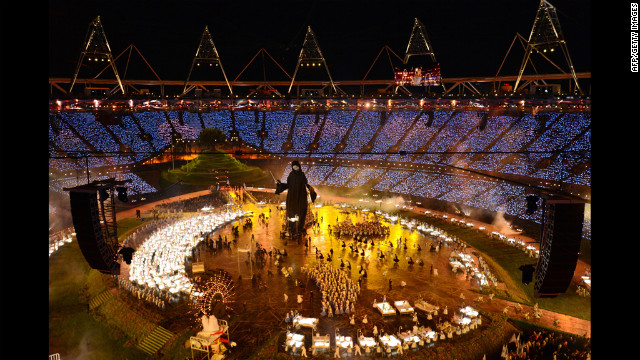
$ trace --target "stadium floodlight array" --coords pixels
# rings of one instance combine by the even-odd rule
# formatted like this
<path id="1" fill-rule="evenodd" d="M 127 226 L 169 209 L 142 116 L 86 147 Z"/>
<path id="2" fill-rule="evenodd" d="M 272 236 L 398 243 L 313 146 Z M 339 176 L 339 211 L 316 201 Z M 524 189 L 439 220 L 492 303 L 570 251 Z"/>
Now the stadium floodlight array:
<path id="1" fill-rule="evenodd" d="M 291 81 L 288 91 L 288 93 L 291 93 L 292 87 L 300 68 L 311 65 L 311 67 L 324 67 L 328 76 L 331 86 L 337 94 L 338 90 L 334 83 L 326 62 L 313 31 L 309 25 L 305 37 Z"/>
<path id="2" fill-rule="evenodd" d="M 562 53 L 565 62 L 568 67 L 574 81 L 575 89 L 582 94 L 572 62 L 569 54 L 568 47 L 561 29 L 559 20 L 554 6 L 545 0 L 540 0 L 540 4 L 527 42 L 527 46 L 525 52 L 519 71 L 518 76 L 513 87 L 514 91 L 518 91 L 518 86 L 521 80 L 527 64 L 531 61 L 530 57 L 534 54 L 542 54 L 542 57 L 558 68 L 557 64 L 543 54 L 548 53 L 549 57 L 558 48 L 558 53 Z M 559 69 L 563 72 L 566 71 Z"/>
<path id="3" fill-rule="evenodd" d="M 88 29 L 77 66 L 72 79 L 68 93 L 71 93 L 75 83 L 84 63 L 85 56 L 89 62 L 94 61 L 98 61 L 105 62 L 113 71 L 122 94 L 126 94 L 117 71 L 108 41 L 99 15 L 90 24 Z"/>
<path id="4" fill-rule="evenodd" d="M 189 80 L 193 72 L 194 66 L 202 65 L 211 67 L 215 66 L 216 69 L 220 69 L 231 94 L 233 94 L 233 91 L 222 65 L 221 59 L 213 41 L 212 36 L 207 26 L 206 25 L 201 37 L 200 42 L 193 59 L 192 64 L 184 84 L 183 95 L 195 88 L 195 85 L 189 86 Z"/>

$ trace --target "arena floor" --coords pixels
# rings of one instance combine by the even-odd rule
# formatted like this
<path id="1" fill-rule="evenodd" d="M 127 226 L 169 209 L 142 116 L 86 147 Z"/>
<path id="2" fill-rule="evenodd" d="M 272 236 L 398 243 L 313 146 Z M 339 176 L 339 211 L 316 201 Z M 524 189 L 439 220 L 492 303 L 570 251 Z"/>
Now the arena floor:
<path id="1" fill-rule="evenodd" d="M 485 295 L 483 302 L 477 302 L 479 285 L 475 280 L 467 280 L 462 272 L 454 275 L 449 264 L 450 245 L 445 246 L 438 252 L 430 251 L 426 244 L 434 239 L 430 236 L 408 229 L 397 223 L 383 222 L 391 228 L 388 237 L 376 240 L 374 247 L 368 246 L 364 258 L 352 252 L 349 247 L 350 240 L 342 247 L 343 242 L 328 230 L 349 216 L 354 223 L 373 216 L 373 211 L 365 212 L 333 205 L 318 207 L 312 204 L 310 208 L 321 220 L 319 230 L 308 229 L 310 244 L 281 237 L 282 223 L 281 211 L 276 204 L 244 204 L 245 210 L 252 210 L 252 227 L 243 230 L 244 219 L 225 226 L 214 235 L 233 240 L 232 226 L 239 226 L 237 241 L 228 249 L 213 251 L 205 246 L 199 246 L 194 260 L 204 262 L 205 271 L 222 269 L 229 273 L 234 281 L 233 301 L 229 303 L 228 316 L 238 316 L 230 328 L 230 339 L 238 344 L 228 357 L 234 359 L 246 358 L 276 334 L 286 330 L 285 316 L 290 310 L 297 310 L 302 316 L 321 318 L 316 331 L 321 335 L 329 334 L 332 339 L 337 328 L 340 334 L 355 337 L 360 333 L 365 336 L 372 336 L 375 325 L 379 332 L 397 333 L 401 327 L 406 330 L 413 326 L 412 315 L 383 316 L 371 305 L 386 296 L 387 301 L 407 300 L 412 304 L 420 298 L 448 310 L 448 316 L 441 311 L 429 321 L 425 313 L 418 311 L 419 324 L 435 329 L 438 322 L 450 321 L 459 308 L 468 305 L 476 309 L 499 313 L 506 307 L 511 307 L 510 317 L 523 317 L 513 312 L 513 303 L 495 298 L 489 302 Z M 321 301 L 320 290 L 302 269 L 327 260 L 316 257 L 316 248 L 326 256 L 333 249 L 332 266 L 339 268 L 342 261 L 351 263 L 351 270 L 344 268 L 354 282 L 358 281 L 360 265 L 367 269 L 367 278 L 361 281 L 361 291 L 355 306 L 355 326 L 349 323 L 351 314 L 336 315 L 332 318 L 320 317 Z M 575 334 L 591 336 L 590 322 L 543 310 L 543 317 L 536 323 L 553 328 L 555 319 L 559 320 L 558 329 Z M 202 326 L 192 317 L 186 316 L 187 307 L 170 306 L 166 309 L 168 322 L 162 326 L 176 333 L 183 331 L 186 326 L 198 332 Z M 278 265 L 275 256 L 266 256 L 265 264 L 249 263 L 246 253 L 238 254 L 237 249 L 248 248 L 252 237 L 265 249 L 286 249 L 287 257 L 280 257 Z M 384 240 L 380 248 L 387 251 L 389 239 L 394 243 L 389 256 L 381 262 L 376 259 L 377 242 Z M 307 348 L 311 347 L 311 331 L 302 327 Z M 135 208 L 118 214 L 118 219 L 135 216 Z M 407 249 L 395 247 L 397 238 L 407 239 Z M 283 266 L 293 268 L 292 276 L 285 277 L 280 271 Z M 408 255 L 416 262 L 419 257 L 424 262 L 423 266 L 407 264 Z M 155 204 L 148 204 L 138 208 L 145 216 Z M 322 198 L 324 204 L 346 200 L 341 198 Z M 123 264 L 120 276 L 126 276 L 128 268 Z M 259 220 L 260 213 L 265 215 L 268 225 Z M 279 340 L 279 351 L 284 351 L 283 341 Z M 303 303 L 297 303 L 297 295 L 302 295 Z M 363 315 L 367 315 L 368 323 L 362 324 Z M 454 341 L 464 341 L 464 337 L 454 337 Z M 439 272 L 437 276 L 431 273 L 431 267 Z M 395 253 L 398 258 L 397 264 L 392 260 Z M 417 251 L 416 244 L 421 244 L 422 250 Z M 251 281 L 252 274 L 258 281 Z M 471 248 L 465 251 L 471 255 Z M 286 303 L 284 293 L 289 297 Z M 481 327 L 473 331 L 483 331 Z"/>

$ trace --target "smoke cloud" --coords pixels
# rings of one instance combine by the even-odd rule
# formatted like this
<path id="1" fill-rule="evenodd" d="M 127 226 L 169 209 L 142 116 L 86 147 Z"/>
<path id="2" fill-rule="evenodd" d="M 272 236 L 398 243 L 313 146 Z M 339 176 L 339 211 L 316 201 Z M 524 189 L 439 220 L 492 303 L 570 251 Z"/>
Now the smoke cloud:
<path id="1" fill-rule="evenodd" d="M 68 194 L 57 193 L 53 191 L 50 191 L 49 198 L 49 232 L 52 233 L 71 227 L 73 224 L 70 208 L 70 200 Z"/>
<path id="2" fill-rule="evenodd" d="M 89 330 L 89 331 L 84 334 L 77 347 L 70 352 L 67 357 L 63 358 L 66 360 L 87 360 L 94 359 L 96 355 L 96 352 L 91 350 L 91 342 L 95 340 L 91 339 L 96 336 L 93 332 Z"/>
<path id="3" fill-rule="evenodd" d="M 511 223 L 507 220 L 504 217 L 504 213 L 500 211 L 498 211 L 492 223 L 492 225 L 498 228 L 498 232 L 502 234 L 507 236 L 520 234 L 520 232 L 516 231 L 511 228 Z"/>

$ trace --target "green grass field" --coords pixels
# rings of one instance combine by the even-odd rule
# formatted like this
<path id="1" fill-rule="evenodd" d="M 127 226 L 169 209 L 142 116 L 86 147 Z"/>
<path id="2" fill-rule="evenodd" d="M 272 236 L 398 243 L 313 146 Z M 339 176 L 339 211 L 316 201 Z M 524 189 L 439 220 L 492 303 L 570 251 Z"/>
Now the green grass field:
<path id="1" fill-rule="evenodd" d="M 110 322 L 104 321 L 109 317 L 99 312 L 89 312 L 89 301 L 96 295 L 112 286 L 104 282 L 104 275 L 95 270 L 90 269 L 80 250 L 76 241 L 63 246 L 50 257 L 49 264 L 49 348 L 50 354 L 60 353 L 62 359 L 146 359 L 146 354 L 131 347 L 129 338 L 118 326 L 114 326 L 113 320 Z M 132 315 L 130 311 L 122 312 L 122 316 Z M 114 297 L 106 302 L 117 301 Z"/>

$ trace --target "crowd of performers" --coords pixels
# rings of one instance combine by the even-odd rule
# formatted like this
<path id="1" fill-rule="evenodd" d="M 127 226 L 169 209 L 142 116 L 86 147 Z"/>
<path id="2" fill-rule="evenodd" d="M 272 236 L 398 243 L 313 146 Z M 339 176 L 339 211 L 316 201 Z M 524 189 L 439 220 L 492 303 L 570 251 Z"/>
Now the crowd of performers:
<path id="1" fill-rule="evenodd" d="M 359 222 L 355 224 L 352 223 L 350 218 L 348 216 L 346 220 L 338 223 L 333 227 L 332 232 L 338 237 L 343 236 L 350 237 L 359 242 L 361 241 L 365 241 L 373 237 L 383 237 L 388 235 L 390 231 L 388 226 L 386 226 L 376 219 L 377 220 Z"/>
<path id="2" fill-rule="evenodd" d="M 315 281 L 321 292 L 322 296 L 321 303 L 322 305 L 321 316 L 333 317 L 333 315 L 347 314 L 355 312 L 355 304 L 360 291 L 360 284 L 351 280 L 347 273 L 326 263 L 316 262 L 314 266 L 310 269 L 304 269 L 308 272 L 308 276 Z"/>
<path id="3" fill-rule="evenodd" d="M 159 291 L 157 288 L 143 287 L 137 285 L 128 280 L 118 276 L 116 276 L 117 282 L 118 287 L 127 291 L 138 298 L 138 299 L 142 299 L 162 309 L 165 309 L 166 303 L 172 300 L 173 295 L 166 291 Z"/>
<path id="4" fill-rule="evenodd" d="M 328 227 L 330 233 L 341 241 L 340 247 L 344 249 L 348 247 L 353 255 L 361 257 L 366 263 L 370 263 L 370 257 L 373 256 L 375 261 L 382 263 L 390 259 L 396 264 L 406 260 L 407 265 L 413 265 L 424 266 L 424 261 L 418 256 L 414 261 L 413 256 L 406 255 L 406 250 L 411 250 L 419 253 L 424 247 L 429 251 L 438 253 L 445 245 L 445 241 L 440 239 L 428 239 L 422 246 L 419 242 L 415 242 L 411 247 L 408 243 L 408 239 L 404 237 L 400 237 L 394 240 L 388 239 L 389 233 L 389 227 L 384 225 L 378 220 L 360 222 L 353 224 L 349 219 L 335 225 L 332 232 L 330 225 Z M 331 247 L 325 257 L 320 249 L 316 248 L 315 251 L 316 258 L 324 259 L 328 262 L 332 262 L 334 251 Z M 464 251 L 467 245 L 457 239 L 451 239 L 451 246 L 457 250 Z M 340 267 L 345 267 L 351 270 L 351 263 L 347 260 L 341 259 Z M 398 253 L 404 253 L 404 260 L 398 257 Z M 366 254 L 366 250 L 370 250 L 371 255 Z"/>
<path id="5" fill-rule="evenodd" d="M 196 212 L 206 207 L 215 208 L 221 207 L 226 204 L 226 199 L 224 197 L 223 192 L 212 192 L 212 193 L 182 200 L 170 202 L 164 201 L 160 204 L 155 205 L 152 211 L 153 215 L 170 214 L 192 212 Z"/>
<path id="6" fill-rule="evenodd" d="M 333 349 L 333 358 L 340 358 L 345 355 L 342 351 L 355 356 L 362 355 L 363 348 L 365 353 L 371 353 L 393 355 L 400 355 L 409 350 L 416 350 L 430 343 L 452 338 L 454 334 L 458 336 L 465 334 L 481 325 L 482 321 L 481 316 L 476 312 L 468 322 L 457 321 L 463 317 L 453 313 L 451 323 L 445 318 L 438 318 L 434 328 L 421 324 L 415 311 L 412 316 L 413 325 L 403 332 L 401 328 L 396 334 L 374 324 L 372 342 L 361 344 L 359 338 L 348 345 L 336 345 Z M 356 326 L 355 307 L 360 291 L 360 284 L 351 280 L 347 272 L 324 262 L 317 262 L 310 268 L 301 268 L 304 273 L 315 282 L 322 294 L 320 317 L 326 316 L 330 318 L 336 315 L 347 315 L 351 326 Z M 285 320 L 287 324 L 293 323 L 300 314 L 297 310 L 292 310 L 287 313 Z M 291 348 L 292 353 L 300 352 L 300 356 L 307 357 L 307 349 L 303 345 Z M 365 313 L 358 322 L 365 325 L 369 322 Z M 317 350 L 312 342 L 311 352 L 314 356 Z M 285 346 L 285 351 L 289 351 L 290 343 Z M 448 315 L 446 306 L 442 315 Z M 302 302 L 301 296 L 298 294 L 298 303 Z M 439 306 L 433 314 L 438 315 Z M 433 319 L 430 312 L 427 319 Z M 285 292 L 285 304 L 288 298 Z M 382 301 L 386 303 L 386 295 Z"/>

